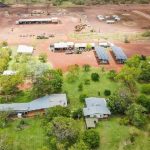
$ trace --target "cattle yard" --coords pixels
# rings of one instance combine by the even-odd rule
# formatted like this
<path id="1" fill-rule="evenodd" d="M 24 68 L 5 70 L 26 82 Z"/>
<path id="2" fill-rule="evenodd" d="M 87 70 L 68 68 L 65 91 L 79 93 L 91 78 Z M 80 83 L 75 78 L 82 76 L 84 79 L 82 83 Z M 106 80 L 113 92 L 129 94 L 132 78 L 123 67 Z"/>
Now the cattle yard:
<path id="1" fill-rule="evenodd" d="M 75 48 L 82 44 L 87 43 L 96 45 L 103 42 L 105 43 L 108 42 L 114 43 L 115 46 L 120 47 L 122 52 L 125 54 L 121 54 L 128 58 L 136 54 L 150 56 L 150 41 L 136 41 L 129 43 L 124 43 L 123 41 L 115 40 L 110 39 L 101 35 L 114 34 L 114 35 L 119 34 L 125 35 L 139 33 L 145 31 L 145 29 L 150 29 L 150 20 L 148 17 L 150 13 L 149 5 L 107 5 L 101 6 L 91 6 L 63 8 L 50 7 L 48 10 L 43 7 L 45 6 L 33 6 L 27 7 L 23 6 L 15 7 L 16 6 L 11 7 L 1 8 L 0 15 L 1 19 L 0 24 L 0 41 L 6 41 L 12 46 L 25 45 L 29 45 L 34 47 L 34 51 L 33 55 L 37 56 L 41 53 L 46 53 L 48 57 L 48 61 L 52 64 L 54 68 L 60 68 L 66 71 L 69 65 L 77 64 L 80 65 L 88 64 L 95 67 L 102 66 L 107 69 L 114 69 L 118 71 L 122 68 L 123 64 L 118 62 L 115 58 L 117 54 L 116 47 L 110 46 L 106 48 L 99 48 L 89 51 L 84 51 L 84 49 L 80 55 L 71 51 L 62 50 L 52 51 L 50 45 L 61 46 L 57 43 L 75 43 Z M 99 61 L 101 56 L 107 58 L 106 60 L 102 59 L 103 64 Z M 75 35 L 81 36 L 81 38 L 75 38 Z M 111 23 L 112 19 L 116 20 L 115 22 Z M 85 33 L 88 38 L 84 38 Z M 109 59 L 109 63 L 105 63 Z M 71 50 L 68 46 L 67 49 Z M 94 37 L 90 35 L 95 35 Z"/>

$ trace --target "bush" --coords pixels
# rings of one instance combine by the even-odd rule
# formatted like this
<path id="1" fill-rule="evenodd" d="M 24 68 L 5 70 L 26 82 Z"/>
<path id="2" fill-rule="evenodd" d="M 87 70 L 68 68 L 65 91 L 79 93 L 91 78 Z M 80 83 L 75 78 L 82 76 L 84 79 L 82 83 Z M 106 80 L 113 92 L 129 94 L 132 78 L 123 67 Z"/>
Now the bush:
<path id="1" fill-rule="evenodd" d="M 108 78 L 111 80 L 115 80 L 116 75 L 117 75 L 115 70 L 110 70 L 108 74 Z"/>
<path id="2" fill-rule="evenodd" d="M 146 84 L 142 86 L 142 91 L 141 89 L 142 93 L 146 94 L 150 94 L 150 84 Z"/>
<path id="3" fill-rule="evenodd" d="M 90 70 L 90 65 L 86 64 L 82 66 L 84 67 L 83 68 L 85 72 L 89 72 Z"/>
<path id="4" fill-rule="evenodd" d="M 100 76 L 99 75 L 98 73 L 92 73 L 91 75 L 91 79 L 94 81 L 99 81 Z"/>
<path id="5" fill-rule="evenodd" d="M 84 82 L 85 85 L 89 85 L 90 84 L 90 80 L 89 79 L 85 79 Z"/>
<path id="6" fill-rule="evenodd" d="M 150 37 L 150 31 L 146 31 L 141 35 L 144 37 Z"/>
<path id="7" fill-rule="evenodd" d="M 39 59 L 42 63 L 46 63 L 47 61 L 47 55 L 44 53 L 42 53 L 39 55 Z"/>
<path id="8" fill-rule="evenodd" d="M 83 89 L 83 84 L 81 82 L 78 86 L 78 91 L 82 91 Z"/>
<path id="9" fill-rule="evenodd" d="M 97 148 L 99 146 L 100 140 L 99 133 L 92 129 L 88 130 L 86 130 L 83 135 L 83 141 L 92 149 Z"/>
<path id="10" fill-rule="evenodd" d="M 86 99 L 87 95 L 82 93 L 79 97 L 80 101 L 80 102 L 84 103 L 85 101 L 85 97 Z"/>
<path id="11" fill-rule="evenodd" d="M 98 92 L 98 96 L 102 95 L 101 94 L 99 90 Z"/>
<path id="12" fill-rule="evenodd" d="M 119 125 L 128 125 L 129 123 L 129 119 L 127 117 L 123 117 L 125 118 L 120 119 L 119 123 L 121 124 Z"/>
<path id="13" fill-rule="evenodd" d="M 80 108 L 75 110 L 72 112 L 72 116 L 75 120 L 76 119 L 82 118 L 83 115 L 82 108 Z"/>
<path id="14" fill-rule="evenodd" d="M 111 95 L 111 91 L 106 89 L 105 88 L 104 95 L 106 96 L 110 96 Z"/>

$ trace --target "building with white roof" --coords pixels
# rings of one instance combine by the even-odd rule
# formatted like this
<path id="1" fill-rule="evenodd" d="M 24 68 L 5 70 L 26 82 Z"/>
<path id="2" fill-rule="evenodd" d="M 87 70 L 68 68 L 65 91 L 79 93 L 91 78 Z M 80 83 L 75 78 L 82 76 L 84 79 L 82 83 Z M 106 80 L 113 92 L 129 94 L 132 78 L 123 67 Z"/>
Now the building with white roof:
<path id="1" fill-rule="evenodd" d="M 32 54 L 34 49 L 33 48 L 33 47 L 25 45 L 19 45 L 17 51 L 17 53 Z"/>
<path id="2" fill-rule="evenodd" d="M 66 94 L 51 94 L 53 95 L 48 95 L 41 98 L 39 98 L 30 102 L 26 103 L 18 103 L 4 104 L 0 104 L 0 111 L 9 111 L 15 113 L 25 113 L 32 112 L 40 110 L 44 110 L 55 106 L 61 106 L 66 107 L 67 105 L 67 99 Z"/>

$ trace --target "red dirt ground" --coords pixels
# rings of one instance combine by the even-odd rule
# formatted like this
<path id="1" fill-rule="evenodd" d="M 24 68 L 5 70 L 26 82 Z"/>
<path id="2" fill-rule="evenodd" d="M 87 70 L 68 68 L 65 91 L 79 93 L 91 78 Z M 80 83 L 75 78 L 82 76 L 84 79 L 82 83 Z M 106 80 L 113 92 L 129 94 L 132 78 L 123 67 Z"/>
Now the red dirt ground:
<path id="1" fill-rule="evenodd" d="M 34 55 L 37 56 L 41 53 L 45 52 L 48 56 L 48 60 L 54 68 L 60 68 L 66 71 L 69 65 L 78 64 L 80 65 L 89 64 L 96 67 L 103 66 L 107 69 L 114 69 L 118 71 L 122 68 L 123 65 L 116 64 L 110 52 L 108 52 L 110 59 L 110 65 L 100 65 L 97 61 L 93 51 L 87 52 L 82 53 L 84 54 L 75 54 L 67 55 L 64 53 L 54 53 L 49 50 L 49 44 L 60 41 L 71 41 L 69 34 L 74 32 L 74 26 L 78 24 L 81 16 L 86 15 L 87 17 L 87 22 L 91 25 L 97 30 L 99 30 L 104 33 L 110 33 L 123 32 L 127 33 L 143 31 L 143 27 L 150 27 L 150 21 L 141 16 L 136 15 L 131 11 L 138 10 L 146 13 L 149 12 L 150 5 L 103 5 L 101 6 L 85 7 L 81 7 L 67 8 L 61 11 L 61 13 L 64 12 L 65 14 L 60 14 L 60 10 L 54 7 L 50 8 L 49 12 L 54 14 L 62 20 L 62 24 L 54 25 L 15 25 L 15 21 L 21 17 L 18 15 L 27 13 L 26 7 L 19 7 L 7 8 L 1 9 L 0 14 L 1 21 L 0 22 L 0 42 L 5 40 L 11 45 L 26 44 L 34 46 L 36 50 L 35 49 Z M 136 43 L 127 44 L 121 43 L 115 43 L 119 46 L 123 48 L 128 57 L 138 54 L 142 55 L 150 56 L 150 42 L 138 42 Z M 100 15 L 119 14 L 129 14 L 129 16 L 122 16 L 122 21 L 116 24 L 110 25 L 103 22 L 99 22 L 95 16 Z M 34 37 L 30 37 L 30 35 L 35 35 L 35 36 L 43 34 L 43 33 L 48 34 L 55 34 L 55 38 L 50 39 L 46 40 L 38 40 Z M 36 9 L 41 9 L 46 10 L 42 7 L 30 7 L 29 12 Z M 4 14 L 7 10 L 10 14 L 10 16 L 5 16 Z M 128 25 L 128 21 L 133 23 L 131 27 L 125 24 L 126 22 Z M 20 37 L 20 35 L 24 35 L 28 37 Z M 43 15 L 40 17 L 49 17 Z M 77 41 L 80 42 L 86 42 L 84 41 Z M 13 27 L 13 33 L 11 30 Z M 94 42 L 93 40 L 89 42 Z"/>

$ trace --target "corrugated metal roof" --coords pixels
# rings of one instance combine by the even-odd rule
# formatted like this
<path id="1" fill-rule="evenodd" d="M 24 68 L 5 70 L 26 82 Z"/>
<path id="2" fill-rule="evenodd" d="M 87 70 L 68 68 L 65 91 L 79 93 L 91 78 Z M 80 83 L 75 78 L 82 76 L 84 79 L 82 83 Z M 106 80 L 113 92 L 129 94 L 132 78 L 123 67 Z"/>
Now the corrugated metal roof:
<path id="1" fill-rule="evenodd" d="M 67 106 L 67 99 L 66 94 L 53 94 L 51 95 L 45 96 L 41 98 L 35 100 L 28 103 L 20 103 L 4 104 L 0 104 L 0 111 L 10 111 L 21 112 L 32 111 L 37 110 L 44 109 L 56 106 L 58 105 L 63 106 Z"/>
<path id="2" fill-rule="evenodd" d="M 32 54 L 33 52 L 33 47 L 24 45 L 19 45 L 17 51 L 17 53 L 27 53 Z"/>
<path id="3" fill-rule="evenodd" d="M 85 116 L 94 115 L 98 115 L 101 114 L 99 115 L 103 114 L 101 115 L 106 114 L 110 114 L 110 112 L 108 108 L 104 106 L 93 106 L 91 107 L 83 108 L 84 117 Z"/>
<path id="4" fill-rule="evenodd" d="M 85 101 L 87 107 L 85 108 L 83 108 L 83 112 L 84 116 L 94 115 L 98 115 L 96 116 L 106 114 L 110 115 L 111 114 L 109 109 L 107 108 L 107 104 L 105 98 L 101 98 L 91 97 L 90 98 L 86 98 Z"/>
<path id="5" fill-rule="evenodd" d="M 105 98 L 100 98 L 92 97 L 88 97 L 90 98 L 86 98 L 85 101 L 87 107 L 98 106 L 106 106 L 106 102 Z"/>

